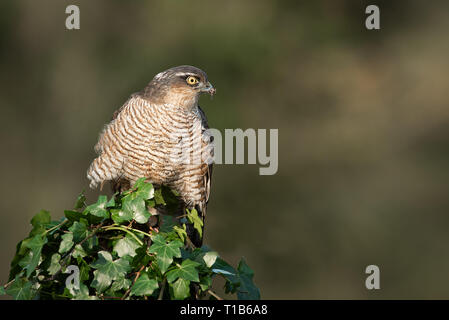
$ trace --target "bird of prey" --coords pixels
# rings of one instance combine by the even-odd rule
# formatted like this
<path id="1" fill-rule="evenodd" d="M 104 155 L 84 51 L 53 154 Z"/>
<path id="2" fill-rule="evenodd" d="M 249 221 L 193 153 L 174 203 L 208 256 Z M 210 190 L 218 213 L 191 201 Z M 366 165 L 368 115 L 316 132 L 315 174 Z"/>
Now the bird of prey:
<path id="1" fill-rule="evenodd" d="M 177 192 L 184 208 L 188 209 L 195 208 L 204 222 L 211 184 L 213 150 L 212 145 L 213 138 L 209 133 L 207 120 L 203 111 L 198 104 L 200 94 L 207 93 L 212 96 L 216 91 L 209 81 L 205 72 L 195 67 L 186 65 L 172 68 L 157 74 L 142 91 L 132 94 L 122 107 L 115 112 L 111 122 L 105 126 L 95 147 L 98 157 L 93 160 L 87 173 L 91 189 L 110 181 L 114 191 L 123 191 L 130 188 L 140 177 L 145 177 L 150 182 L 157 186 L 165 185 Z M 194 245 L 198 247 L 202 245 L 202 237 L 194 230 L 192 225 L 187 225 L 187 234 Z"/>

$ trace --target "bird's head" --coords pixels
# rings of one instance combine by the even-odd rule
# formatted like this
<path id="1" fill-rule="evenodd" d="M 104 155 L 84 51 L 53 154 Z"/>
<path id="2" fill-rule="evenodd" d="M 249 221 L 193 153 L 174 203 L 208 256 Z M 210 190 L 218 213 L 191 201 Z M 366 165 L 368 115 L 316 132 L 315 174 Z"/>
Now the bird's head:
<path id="1" fill-rule="evenodd" d="M 159 103 L 173 104 L 174 105 L 189 109 L 197 105 L 200 93 L 207 93 L 213 96 L 216 92 L 216 90 L 208 80 L 207 75 L 205 72 L 198 68 L 191 66 L 184 65 L 168 69 L 168 70 L 158 73 L 144 90 L 145 97 L 152 101 Z"/>

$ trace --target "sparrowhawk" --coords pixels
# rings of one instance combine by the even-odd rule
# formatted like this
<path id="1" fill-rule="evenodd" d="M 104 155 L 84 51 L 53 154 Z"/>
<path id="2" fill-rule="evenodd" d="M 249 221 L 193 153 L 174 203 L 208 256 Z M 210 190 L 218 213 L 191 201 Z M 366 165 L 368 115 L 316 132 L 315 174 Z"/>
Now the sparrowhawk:
<path id="1" fill-rule="evenodd" d="M 110 180 L 115 191 L 124 191 L 134 184 L 138 178 L 144 177 L 157 186 L 166 185 L 177 192 L 184 208 L 195 208 L 204 221 L 211 186 L 212 164 L 211 157 L 213 157 L 212 136 L 208 134 L 208 124 L 204 113 L 198 104 L 200 93 L 215 94 L 215 89 L 208 80 L 205 72 L 193 66 L 178 66 L 157 74 L 142 91 L 131 95 L 121 108 L 114 113 L 112 121 L 106 125 L 95 148 L 98 156 L 91 164 L 87 174 L 92 189 Z M 202 238 L 190 227 L 190 237 L 195 246 L 201 246 Z"/>

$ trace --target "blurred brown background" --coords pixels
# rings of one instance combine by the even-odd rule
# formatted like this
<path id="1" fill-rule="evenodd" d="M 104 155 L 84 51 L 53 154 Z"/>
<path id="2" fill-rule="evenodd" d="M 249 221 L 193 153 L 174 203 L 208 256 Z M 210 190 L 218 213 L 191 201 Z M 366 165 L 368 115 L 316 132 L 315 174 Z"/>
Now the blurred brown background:
<path id="1" fill-rule="evenodd" d="M 314 298 L 449 298 L 449 80 L 449 3 L 445 1 L 371 1 L 381 9 L 381 31 L 365 30 L 365 1 L 240 1 L 121 1 L 1 0 L 0 5 L 0 45 L 1 167 L 0 282 L 5 284 L 16 243 L 28 234 L 30 217 L 42 208 L 50 210 L 55 219 L 72 206 L 78 193 L 88 188 L 86 169 L 94 157 L 93 147 L 103 126 L 131 93 L 138 91 L 159 71 L 181 64 L 190 64 L 204 69 L 219 92 L 213 100 L 203 96 L 201 103 L 213 128 L 279 128 L 279 172 L 273 176 L 259 176 L 257 165 L 222 165 L 216 167 L 206 229 L 206 242 L 234 264 L 243 255 L 253 270 L 263 298 L 285 299 Z M 70 4 L 78 4 L 81 11 L 81 30 L 65 30 L 65 7 Z M 381 289 L 373 292 L 365 288 L 365 266 L 377 264 L 381 271 Z M 94 202 L 99 192 L 87 190 L 88 199 Z"/>

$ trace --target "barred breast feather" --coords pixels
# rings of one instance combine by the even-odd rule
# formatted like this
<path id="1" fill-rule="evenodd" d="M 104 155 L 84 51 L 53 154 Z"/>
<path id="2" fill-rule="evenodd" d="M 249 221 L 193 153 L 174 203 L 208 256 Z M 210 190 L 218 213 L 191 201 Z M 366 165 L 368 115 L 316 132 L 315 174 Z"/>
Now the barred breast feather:
<path id="1" fill-rule="evenodd" d="M 106 125 L 95 148 L 99 156 L 92 162 L 87 175 L 92 188 L 102 184 L 106 181 L 113 181 L 126 180 L 132 185 L 139 177 L 146 177 L 151 182 L 157 185 L 166 185 L 177 191 L 188 206 L 198 206 L 204 217 L 210 190 L 211 164 L 211 140 L 204 131 L 208 128 L 206 117 L 198 105 L 190 111 L 174 105 L 152 103 L 139 94 L 135 94 L 115 113 L 112 121 Z"/>

